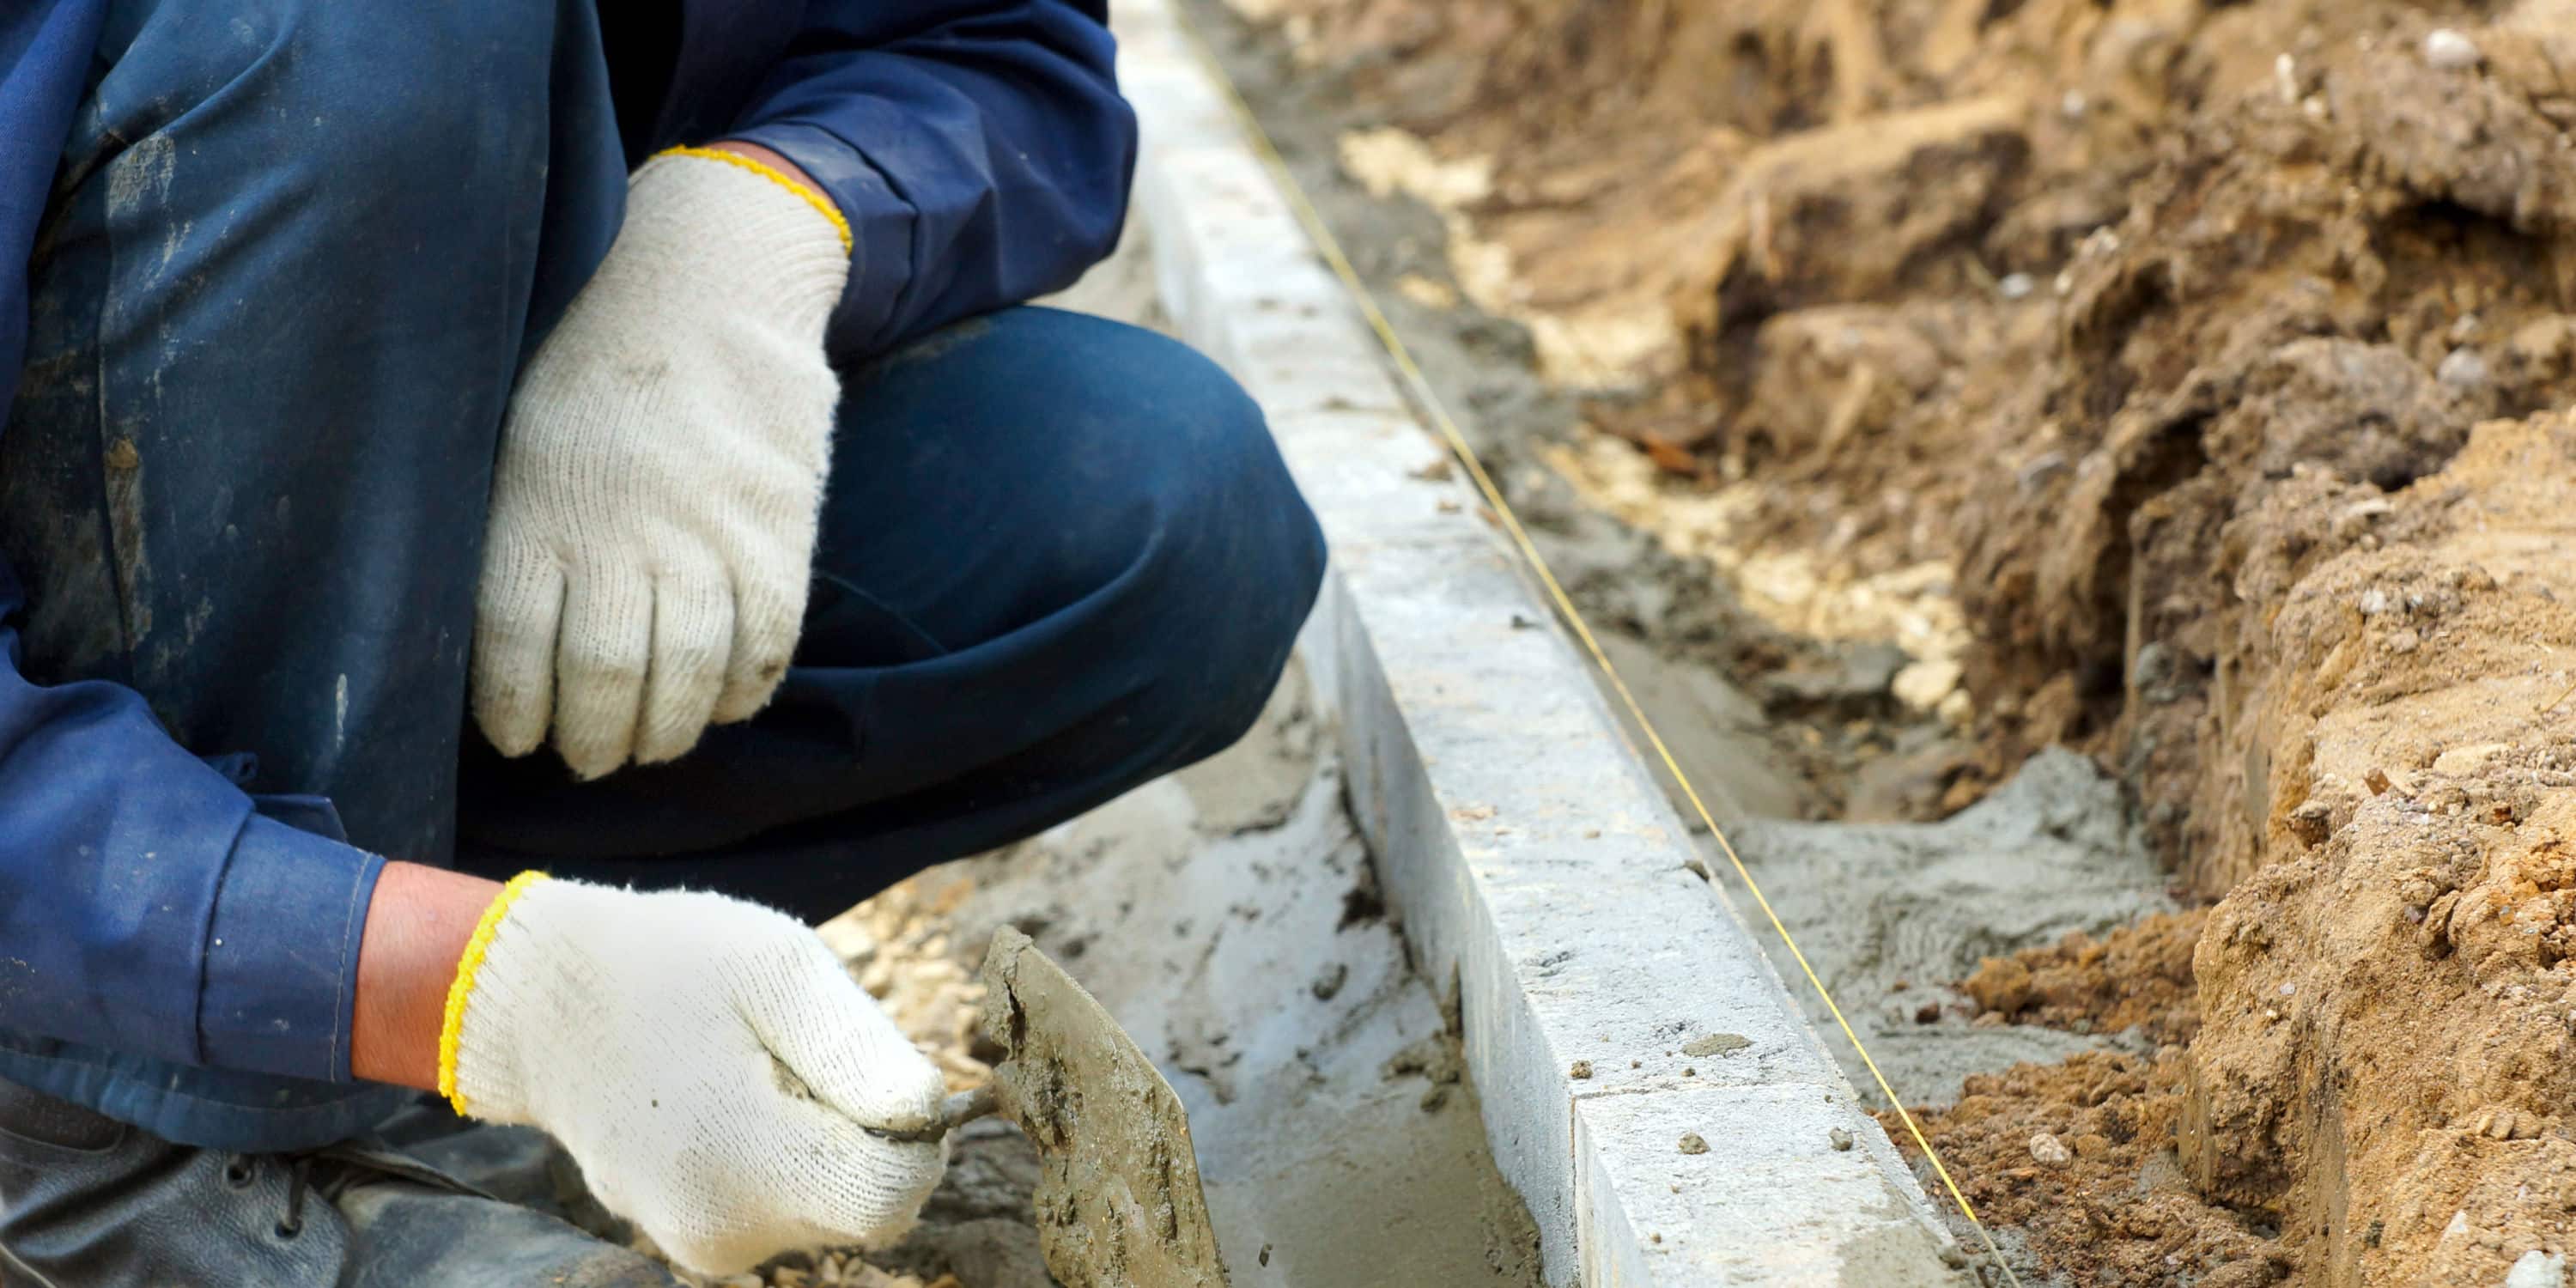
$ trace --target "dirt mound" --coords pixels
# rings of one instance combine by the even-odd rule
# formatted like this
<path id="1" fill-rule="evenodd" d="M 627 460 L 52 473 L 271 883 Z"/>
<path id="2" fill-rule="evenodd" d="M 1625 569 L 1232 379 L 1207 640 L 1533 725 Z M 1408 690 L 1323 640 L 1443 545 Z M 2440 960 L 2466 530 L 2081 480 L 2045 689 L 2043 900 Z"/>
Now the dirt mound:
<path id="1" fill-rule="evenodd" d="M 2097 1055 L 1981 1080 L 1936 1123 L 1991 1214 L 2022 1227 L 2038 1260 L 2098 1283 L 2489 1284 L 2558 1256 L 2576 1205 L 2576 850 L 2576 541 L 2576 425 L 2560 414 L 2576 387 L 2576 3 L 2354 0 L 1768 0 L 1722 5 L 1646 0 L 1259 0 L 1309 65 L 1341 74 L 1391 125 L 1342 147 L 1353 174 L 1441 211 L 1453 278 L 1475 305 L 1528 325 L 1542 370 L 1593 391 L 1591 424 L 1648 449 L 1624 465 L 1579 442 L 1542 455 L 1579 490 L 1739 578 L 1753 606 L 1846 602 L 1809 588 L 1904 585 L 1898 618 L 1919 624 L 1913 705 L 1974 729 L 1972 767 L 1935 748 L 1916 800 L 1955 810 L 2043 745 L 2072 743 L 2122 774 L 2185 892 L 2217 909 L 1991 964 L 1966 985 L 1990 1009 L 2036 1024 L 2138 1026 L 2174 1047 L 2152 1060 Z M 2066 1147 L 2062 1166 L 2032 1154 L 2038 1131 Z"/>
<path id="2" fill-rule="evenodd" d="M 2390 1283 L 2407 1269 L 2440 1283 L 2494 1283 L 2527 1251 L 2559 1254 L 2576 1196 L 2576 1149 L 2560 1119 L 2576 1098 L 2576 963 L 2565 961 L 2576 900 L 2576 687 L 2576 570 L 2566 558 L 2576 527 L 2565 501 L 2576 481 L 2576 421 L 2553 416 L 2482 424 L 2448 467 L 2393 494 L 2308 475 L 2300 502 L 2238 519 L 2227 532 L 2246 569 L 2239 582 L 2267 613 L 2246 621 L 2223 655 L 2246 685 L 2204 775 L 2198 810 L 2229 810 L 2264 862 L 2216 908 L 2194 958 L 2206 1028 L 2193 1046 L 2184 1158 L 2201 1190 L 2218 1200 L 2275 1211 L 2318 1283 Z M 2366 522 L 2334 527 L 2361 506 Z"/>
<path id="3" fill-rule="evenodd" d="M 2179 913 L 2158 913 L 2099 938 L 2074 932 L 2055 945 L 2002 958 L 1988 958 L 1961 986 L 1984 1012 L 1993 1012 L 2008 1021 L 2089 1033 L 2137 1028 L 2145 1039 L 2161 1046 L 2188 1040 L 2200 1027 L 2192 958 L 2206 918 L 2205 909 Z"/>
<path id="4" fill-rule="evenodd" d="M 2186 1061 L 2177 1048 L 2152 1057 L 2085 1052 L 2056 1065 L 2021 1064 L 2003 1073 L 1969 1077 L 1955 1106 L 1915 1116 L 1986 1221 L 2026 1238 L 2042 1270 L 2069 1283 L 2087 1285 L 2192 1285 L 2196 1288 L 2255 1288 L 2283 1281 L 2290 1264 L 2265 1221 L 2208 1204 L 2199 1197 L 2176 1160 L 2175 1143 L 2183 1112 Z M 1883 1124 L 1911 1155 L 1913 1142 L 1892 1113 L 1881 1113 Z"/>

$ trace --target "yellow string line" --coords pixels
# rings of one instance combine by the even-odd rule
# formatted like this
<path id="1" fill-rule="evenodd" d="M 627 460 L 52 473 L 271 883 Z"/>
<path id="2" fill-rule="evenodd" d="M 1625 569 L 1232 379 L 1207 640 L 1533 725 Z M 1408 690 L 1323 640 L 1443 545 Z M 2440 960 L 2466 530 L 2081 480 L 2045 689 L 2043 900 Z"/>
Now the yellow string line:
<path id="1" fill-rule="evenodd" d="M 1984 1242 L 1988 1254 L 2015 1288 L 2021 1283 L 1994 1238 L 1825 985 L 1561 583 L 1402 340 L 1228 74 L 1175 0 L 1174 15 L 1189 44 L 1214 79 L 1245 135 L 1286 196 L 1294 214 L 1358 306 L 1410 389 L 1548 594 L 1555 607 L 1643 733 L 1785 945 L 1960 1210 Z"/>

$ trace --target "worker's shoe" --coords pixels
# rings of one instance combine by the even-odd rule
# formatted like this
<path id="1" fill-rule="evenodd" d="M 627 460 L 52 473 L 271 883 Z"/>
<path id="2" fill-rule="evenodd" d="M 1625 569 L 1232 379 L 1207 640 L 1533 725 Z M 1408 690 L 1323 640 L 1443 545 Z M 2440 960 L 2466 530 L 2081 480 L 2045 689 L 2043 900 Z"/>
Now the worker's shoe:
<path id="1" fill-rule="evenodd" d="M 0 1281 L 12 1288 L 123 1288 L 128 1285 L 259 1285 L 263 1288 L 513 1288 L 520 1284 L 592 1288 L 675 1288 L 677 1281 L 656 1263 L 543 1214 L 505 1202 L 388 1148 L 345 1146 L 294 1155 L 241 1155 L 177 1145 L 70 1104 L 0 1080 Z"/>

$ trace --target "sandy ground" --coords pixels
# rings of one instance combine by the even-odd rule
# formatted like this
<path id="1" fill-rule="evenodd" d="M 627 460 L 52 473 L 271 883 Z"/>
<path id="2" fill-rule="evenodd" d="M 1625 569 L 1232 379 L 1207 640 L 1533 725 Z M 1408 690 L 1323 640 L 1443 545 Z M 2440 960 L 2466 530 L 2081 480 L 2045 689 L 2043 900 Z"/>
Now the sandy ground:
<path id="1" fill-rule="evenodd" d="M 2041 944 L 2013 882 L 1938 835 L 1748 847 L 1874 1024 L 1897 1027 L 1871 973 L 1908 935 L 1870 933 L 1891 901 L 1958 950 L 1928 1028 L 1919 1089 L 1936 1140 L 2039 1277 L 2065 1283 L 2562 1285 L 2575 1204 L 2569 958 L 2576 669 L 2563 499 L 2576 482 L 2576 432 L 2555 412 L 2576 394 L 2576 5 L 2375 0 L 1762 0 L 1696 7 L 1646 0 L 1245 0 L 1201 7 L 1241 79 L 1577 588 L 1735 818 L 1935 822 L 1971 808 L 2051 744 L 2075 748 L 2113 775 L 2179 909 L 2165 911 L 2129 840 L 2073 864 L 2076 939 Z M 2022 1063 L 1961 1076 L 2020 1041 Z"/>

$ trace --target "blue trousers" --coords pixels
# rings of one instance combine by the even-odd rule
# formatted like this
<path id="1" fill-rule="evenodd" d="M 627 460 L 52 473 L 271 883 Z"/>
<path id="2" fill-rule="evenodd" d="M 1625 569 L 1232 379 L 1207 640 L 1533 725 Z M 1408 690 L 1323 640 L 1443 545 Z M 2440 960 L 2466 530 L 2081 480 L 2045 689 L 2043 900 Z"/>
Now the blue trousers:
<path id="1" fill-rule="evenodd" d="M 254 796 L 328 796 L 309 823 L 391 856 L 503 876 L 527 866 L 609 881 L 722 889 L 820 919 L 920 868 L 1026 836 L 1230 744 L 1248 727 L 1278 675 L 1321 577 L 1323 542 L 1250 401 L 1218 368 L 1174 341 L 1118 323 L 1031 307 L 971 319 L 849 369 L 797 663 L 768 709 L 674 762 L 576 783 L 550 752 L 504 760 L 463 718 L 471 620 L 492 464 L 515 372 L 600 259 L 621 220 L 626 161 L 591 0 L 410 6 L 283 0 L 208 7 L 127 0 L 116 5 L 37 253 L 30 371 L 0 447 L 0 539 L 31 585 L 25 670 L 43 683 L 101 676 L 137 687 L 183 746 L 226 762 Z M 409 1093 L 182 1067 L 0 1031 L 0 1075 L 188 1144 L 251 1151 L 312 1147 L 364 1131 Z"/>

